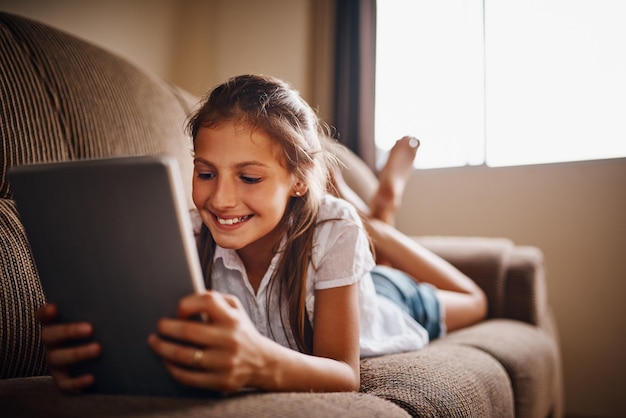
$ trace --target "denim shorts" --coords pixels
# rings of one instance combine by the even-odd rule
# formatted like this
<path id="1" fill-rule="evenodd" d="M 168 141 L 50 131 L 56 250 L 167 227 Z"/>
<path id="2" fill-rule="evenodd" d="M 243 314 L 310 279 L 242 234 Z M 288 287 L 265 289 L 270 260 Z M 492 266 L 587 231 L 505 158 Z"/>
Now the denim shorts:
<path id="1" fill-rule="evenodd" d="M 445 328 L 443 314 L 439 301 L 437 297 L 435 287 L 427 283 L 418 283 L 408 275 L 401 271 L 396 269 L 384 266 L 376 266 L 372 269 L 371 274 L 377 294 L 385 297 L 391 300 L 406 312 L 427 330 L 431 341 L 445 334 Z"/>

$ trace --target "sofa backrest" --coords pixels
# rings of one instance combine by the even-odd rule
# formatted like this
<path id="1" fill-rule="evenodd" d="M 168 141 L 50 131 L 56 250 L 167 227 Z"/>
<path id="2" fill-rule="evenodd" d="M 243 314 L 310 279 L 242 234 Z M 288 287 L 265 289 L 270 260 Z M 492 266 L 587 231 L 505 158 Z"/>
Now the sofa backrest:
<path id="1" fill-rule="evenodd" d="M 46 370 L 39 327 L 34 317 L 35 310 L 45 301 L 30 250 L 6 174 L 10 167 L 21 164 L 132 155 L 169 154 L 178 158 L 187 190 L 187 196 L 191 196 L 192 157 L 190 141 L 183 128 L 186 119 L 196 102 L 195 98 L 144 72 L 113 54 L 68 34 L 28 19 L 0 12 L 0 133 L 2 144 L 0 154 L 0 378 L 42 375 Z"/>

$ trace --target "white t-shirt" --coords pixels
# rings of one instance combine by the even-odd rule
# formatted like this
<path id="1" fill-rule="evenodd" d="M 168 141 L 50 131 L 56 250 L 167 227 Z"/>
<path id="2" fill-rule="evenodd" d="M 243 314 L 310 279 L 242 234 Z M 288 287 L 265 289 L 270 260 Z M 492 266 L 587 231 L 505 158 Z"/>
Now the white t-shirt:
<path id="1" fill-rule="evenodd" d="M 354 208 L 345 201 L 326 195 L 322 201 L 315 233 L 312 254 L 312 261 L 308 269 L 306 307 L 310 322 L 314 325 L 314 309 L 315 291 L 358 283 L 360 314 L 360 357 L 373 356 L 420 349 L 428 343 L 428 333 L 423 327 L 390 300 L 376 294 L 370 272 L 375 264 L 369 247 L 369 243 L 360 219 Z M 255 294 L 248 280 L 244 266 L 236 251 L 216 246 L 213 280 L 213 290 L 237 296 L 260 333 L 287 347 L 297 347 L 289 326 L 283 328 L 280 309 L 275 308 L 278 304 L 278 285 L 270 286 L 270 279 L 278 261 L 279 254 L 275 255 Z M 287 307 L 284 302 L 281 308 L 283 318 L 288 319 Z M 268 295 L 273 306 L 268 312 Z"/>

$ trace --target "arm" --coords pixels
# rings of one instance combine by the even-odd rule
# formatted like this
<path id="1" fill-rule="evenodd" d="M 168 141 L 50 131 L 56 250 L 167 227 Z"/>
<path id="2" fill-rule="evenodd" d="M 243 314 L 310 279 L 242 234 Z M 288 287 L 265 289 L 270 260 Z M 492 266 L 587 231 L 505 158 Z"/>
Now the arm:
<path id="1" fill-rule="evenodd" d="M 163 357 L 170 373 L 180 382 L 189 386 L 209 388 L 230 392 L 246 387 L 275 391 L 342 391 L 357 390 L 359 386 L 359 354 L 358 301 L 356 284 L 316 292 L 316 314 L 314 338 L 314 356 L 306 355 L 282 346 L 259 334 L 236 298 L 214 292 L 189 296 L 181 301 L 179 314 L 183 318 L 204 313 L 211 319 L 208 323 L 164 319 L 159 324 L 158 330 L 161 335 L 198 346 L 203 354 L 199 363 L 192 369 L 196 348 L 174 343 L 153 335 L 149 340 L 151 347 Z"/>
<path id="2" fill-rule="evenodd" d="M 359 325 L 357 284 L 347 286 L 316 291 L 315 306 L 315 319 L 313 343 L 313 356 L 309 356 L 290 350 L 293 354 L 294 364 L 284 368 L 283 383 L 293 382 L 287 386 L 295 385 L 301 390 L 326 391 L 345 391 L 358 390 L 360 381 L 359 356 Z"/>

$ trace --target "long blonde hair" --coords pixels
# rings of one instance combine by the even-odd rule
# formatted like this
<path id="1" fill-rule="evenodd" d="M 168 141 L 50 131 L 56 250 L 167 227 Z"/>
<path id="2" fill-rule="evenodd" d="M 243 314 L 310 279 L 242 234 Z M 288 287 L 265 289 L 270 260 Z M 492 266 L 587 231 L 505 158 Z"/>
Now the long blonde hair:
<path id="1" fill-rule="evenodd" d="M 201 127 L 213 128 L 225 123 L 243 124 L 252 129 L 262 131 L 280 146 L 285 167 L 299 181 L 307 186 L 307 192 L 299 197 L 292 197 L 289 201 L 285 213 L 278 226 L 287 240 L 271 281 L 272 286 L 279 285 L 278 304 L 273 305 L 275 309 L 279 309 L 283 327 L 290 327 L 299 350 L 310 353 L 312 349 L 312 333 L 306 310 L 306 283 L 308 267 L 311 261 L 313 238 L 321 198 L 328 190 L 334 160 L 324 147 L 324 127 L 314 111 L 288 83 L 272 77 L 251 75 L 242 75 L 231 78 L 211 91 L 202 102 L 200 106 L 190 117 L 187 128 L 194 142 Z M 203 225 L 200 235 L 199 249 L 207 286 L 211 289 L 215 243 L 207 227 Z M 287 301 L 288 319 L 283 318 L 282 311 L 283 301 Z M 268 302 L 268 311 L 272 304 Z"/>

